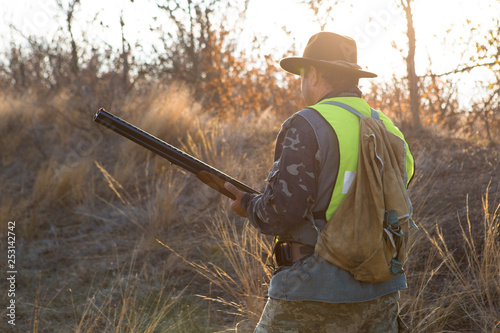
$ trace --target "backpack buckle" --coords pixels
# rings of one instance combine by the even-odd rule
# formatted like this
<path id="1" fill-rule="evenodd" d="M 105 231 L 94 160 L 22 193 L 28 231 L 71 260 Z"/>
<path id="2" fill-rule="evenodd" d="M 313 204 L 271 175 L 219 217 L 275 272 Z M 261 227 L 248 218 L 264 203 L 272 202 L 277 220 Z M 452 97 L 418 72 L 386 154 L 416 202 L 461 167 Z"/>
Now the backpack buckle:
<path id="1" fill-rule="evenodd" d="M 388 229 L 394 234 L 398 236 L 403 236 L 403 232 L 400 226 L 399 221 L 396 210 L 392 210 L 390 211 L 386 211 L 384 216 L 384 220 L 387 224 Z"/>
<path id="2" fill-rule="evenodd" d="M 392 259 L 390 267 L 390 270 L 391 274 L 396 275 L 404 273 L 404 271 L 402 268 L 403 264 L 400 262 L 394 259 Z"/>

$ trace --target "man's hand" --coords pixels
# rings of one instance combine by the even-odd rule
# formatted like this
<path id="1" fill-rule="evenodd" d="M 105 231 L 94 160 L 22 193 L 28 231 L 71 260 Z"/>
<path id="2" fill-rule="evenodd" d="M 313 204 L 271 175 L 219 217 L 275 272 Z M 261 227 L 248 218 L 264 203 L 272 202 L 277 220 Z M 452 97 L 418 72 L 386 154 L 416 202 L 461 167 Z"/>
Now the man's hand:
<path id="1" fill-rule="evenodd" d="M 235 200 L 229 199 L 230 201 L 230 208 L 234 211 L 240 216 L 243 217 L 247 217 L 245 212 L 241 206 L 241 200 L 245 193 L 246 192 L 239 191 L 235 186 L 228 182 L 226 182 L 223 186 L 237 198 Z"/>

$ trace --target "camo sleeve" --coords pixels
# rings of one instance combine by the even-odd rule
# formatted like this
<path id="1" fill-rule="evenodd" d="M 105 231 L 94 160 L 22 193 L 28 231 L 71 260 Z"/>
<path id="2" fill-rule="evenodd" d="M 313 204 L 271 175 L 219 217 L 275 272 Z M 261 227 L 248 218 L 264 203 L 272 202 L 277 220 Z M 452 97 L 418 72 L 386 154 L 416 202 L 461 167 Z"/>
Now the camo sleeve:
<path id="1" fill-rule="evenodd" d="M 319 172 L 318 145 L 316 137 L 311 126 L 303 117 L 296 115 L 284 122 L 276 142 L 274 164 L 268 176 L 265 191 L 259 195 L 246 194 L 242 200 L 242 206 L 245 210 L 250 222 L 262 232 L 269 235 L 277 235 L 286 233 L 289 229 L 305 222 L 307 213 L 310 212 L 316 199 L 317 191 L 316 179 Z"/>

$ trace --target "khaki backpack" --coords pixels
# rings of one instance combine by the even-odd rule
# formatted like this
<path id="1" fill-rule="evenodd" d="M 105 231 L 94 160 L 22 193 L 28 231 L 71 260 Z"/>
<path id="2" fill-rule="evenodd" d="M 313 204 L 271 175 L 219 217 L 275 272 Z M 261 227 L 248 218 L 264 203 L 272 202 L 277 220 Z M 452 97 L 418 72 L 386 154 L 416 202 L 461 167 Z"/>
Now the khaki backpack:
<path id="1" fill-rule="evenodd" d="M 380 282 L 390 280 L 396 275 L 404 272 L 402 267 L 406 259 L 406 247 L 409 225 L 418 229 L 411 219 L 412 209 L 406 186 L 406 145 L 403 139 L 387 130 L 380 118 L 378 112 L 372 109 L 372 117 L 365 117 L 352 107 L 339 102 L 330 103 L 339 106 L 360 117 L 360 138 L 358 166 L 355 177 L 345 197 L 320 234 L 314 251 L 328 261 L 345 270 L 351 272 L 356 280 L 367 282 Z"/>

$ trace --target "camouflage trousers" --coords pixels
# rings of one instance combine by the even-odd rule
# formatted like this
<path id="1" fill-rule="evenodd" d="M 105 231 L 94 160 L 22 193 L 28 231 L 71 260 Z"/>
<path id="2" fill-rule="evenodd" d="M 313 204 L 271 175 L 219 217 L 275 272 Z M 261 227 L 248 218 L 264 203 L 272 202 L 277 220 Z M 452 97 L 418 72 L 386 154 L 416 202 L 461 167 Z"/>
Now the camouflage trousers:
<path id="1" fill-rule="evenodd" d="M 385 333 L 398 332 L 398 309 L 399 293 L 395 292 L 370 301 L 358 303 L 328 303 L 312 301 L 286 301 L 269 298 L 254 333 L 271 333 L 278 332 L 282 333 L 309 332 L 340 332 L 345 333 L 356 332 Z"/>

